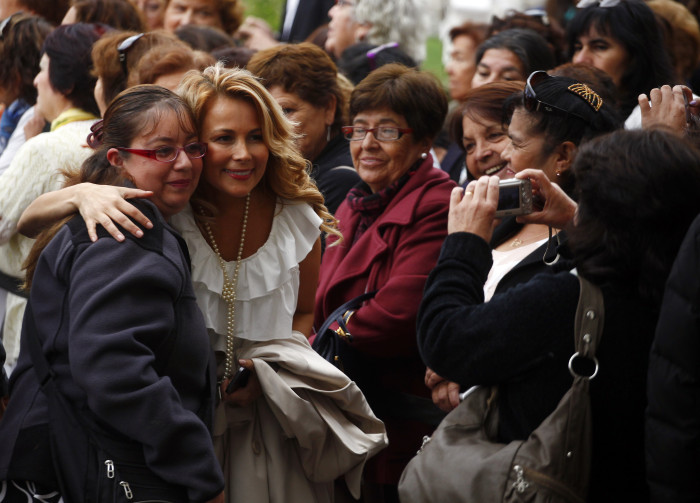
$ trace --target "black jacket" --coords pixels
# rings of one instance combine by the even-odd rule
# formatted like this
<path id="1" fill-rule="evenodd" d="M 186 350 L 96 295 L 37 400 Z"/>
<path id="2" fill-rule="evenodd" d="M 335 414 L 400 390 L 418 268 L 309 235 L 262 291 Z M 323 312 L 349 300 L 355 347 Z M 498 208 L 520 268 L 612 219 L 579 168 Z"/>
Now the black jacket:
<path id="1" fill-rule="evenodd" d="M 667 283 L 656 333 L 650 356 L 648 380 L 648 403 L 646 426 L 646 455 L 649 486 L 653 502 L 683 503 L 700 501 L 700 490 L 697 485 L 698 471 L 700 467 L 700 215 L 692 224 L 680 249 Z"/>
<path id="2" fill-rule="evenodd" d="M 500 440 L 525 439 L 553 410 L 572 382 L 567 362 L 574 351 L 574 320 L 579 294 L 578 280 L 571 272 L 554 269 L 494 295 L 490 302 L 484 303 L 483 286 L 492 264 L 491 248 L 484 240 L 470 233 L 453 233 L 446 238 L 437 264 L 429 276 L 418 315 L 418 345 L 425 364 L 442 376 L 463 386 L 499 384 Z M 644 410 L 646 406 L 646 368 L 657 312 L 644 303 L 635 292 L 623 286 L 602 284 L 605 305 L 605 324 L 598 355 L 601 370 L 591 385 L 594 442 L 590 502 L 644 501 L 648 499 L 644 469 Z"/>
<path id="3" fill-rule="evenodd" d="M 142 444 L 146 465 L 166 482 L 186 487 L 190 501 L 207 501 L 223 489 L 223 476 L 215 456 L 209 427 L 213 413 L 213 358 L 204 321 L 195 300 L 186 245 L 149 201 L 134 202 L 155 225 L 138 240 L 128 234 L 125 242 L 119 243 L 101 230 L 97 243 L 90 242 L 82 217 L 76 216 L 62 228 L 42 252 L 37 267 L 29 301 L 34 317 L 34 323 L 24 323 L 18 362 L 10 381 L 10 401 L 0 426 L 0 480 L 30 480 L 55 489 L 47 431 L 48 413 L 46 401 L 33 368 L 28 343 L 28 336 L 38 337 L 54 376 L 54 382 L 81 413 L 111 435 Z M 27 332 L 32 324 L 36 332 Z"/>
<path id="4" fill-rule="evenodd" d="M 299 2 L 290 32 L 286 36 L 280 35 L 280 42 L 303 42 L 317 28 L 329 22 L 328 14 L 329 10 L 335 4 L 335 0 L 299 0 Z M 286 2 L 285 5 L 279 31 L 282 31 L 286 16 Z"/>
<path id="5" fill-rule="evenodd" d="M 311 176 L 316 182 L 319 189 L 324 196 L 327 209 L 333 214 L 345 198 L 349 190 L 361 180 L 353 167 L 352 159 L 350 154 L 348 142 L 341 133 L 331 139 L 331 140 L 313 162 Z"/>

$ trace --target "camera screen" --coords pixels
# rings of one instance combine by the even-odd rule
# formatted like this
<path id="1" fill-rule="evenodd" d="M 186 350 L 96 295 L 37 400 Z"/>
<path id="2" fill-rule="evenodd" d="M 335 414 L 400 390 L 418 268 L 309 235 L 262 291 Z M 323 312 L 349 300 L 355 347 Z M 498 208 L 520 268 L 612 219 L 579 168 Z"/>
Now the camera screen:
<path id="1" fill-rule="evenodd" d="M 499 189 L 499 198 L 498 203 L 497 210 L 507 210 L 519 208 L 520 204 L 520 186 L 516 185 L 511 186 L 501 186 Z"/>

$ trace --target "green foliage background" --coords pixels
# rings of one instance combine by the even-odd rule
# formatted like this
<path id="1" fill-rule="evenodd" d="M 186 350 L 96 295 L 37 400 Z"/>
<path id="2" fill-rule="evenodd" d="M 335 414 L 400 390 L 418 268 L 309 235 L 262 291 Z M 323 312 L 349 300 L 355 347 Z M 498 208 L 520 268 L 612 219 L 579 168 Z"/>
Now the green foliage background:
<path id="1" fill-rule="evenodd" d="M 245 16 L 250 15 L 261 18 L 266 20 L 274 30 L 278 30 L 281 19 L 281 15 L 284 4 L 284 0 L 244 0 L 245 10 Z M 443 67 L 441 58 L 442 50 L 442 45 L 440 41 L 437 37 L 431 37 L 427 43 L 427 56 L 422 66 L 423 69 L 431 72 L 437 76 L 445 86 L 447 82 L 447 77 Z"/>

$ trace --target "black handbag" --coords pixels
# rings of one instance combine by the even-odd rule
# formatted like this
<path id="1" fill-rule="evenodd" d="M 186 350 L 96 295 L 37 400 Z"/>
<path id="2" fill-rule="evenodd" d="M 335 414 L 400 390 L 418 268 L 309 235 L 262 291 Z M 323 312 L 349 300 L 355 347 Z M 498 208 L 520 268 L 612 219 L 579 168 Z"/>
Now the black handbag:
<path id="1" fill-rule="evenodd" d="M 579 276 L 581 292 L 576 315 L 575 334 L 576 351 L 569 361 L 569 369 L 574 378 L 572 385 L 555 409 L 526 440 L 501 443 L 496 440 L 498 425 L 497 388 L 475 386 L 466 397 L 440 424 L 431 437 L 426 437 L 420 450 L 403 471 L 398 488 L 402 503 L 473 502 L 585 503 L 592 459 L 592 434 L 589 383 L 599 371 L 595 353 L 604 325 L 604 307 L 602 293 L 598 287 Z M 580 366 L 584 363 L 591 364 L 591 368 Z"/>
<path id="2" fill-rule="evenodd" d="M 345 313 L 352 312 L 361 306 L 363 302 L 372 298 L 376 295 L 377 291 L 367 292 L 356 297 L 346 302 L 332 312 L 325 321 L 317 333 L 311 347 L 325 359 L 344 371 L 344 366 L 341 356 L 342 351 L 340 345 L 343 343 L 340 338 L 346 338 L 351 342 L 352 336 L 347 328 L 346 324 L 349 317 Z M 334 331 L 329 328 L 334 323 L 338 323 L 338 329 Z"/>
<path id="3" fill-rule="evenodd" d="M 89 411 L 77 410 L 56 384 L 53 373 L 40 345 L 31 307 L 29 302 L 23 322 L 26 326 L 23 336 L 27 338 L 35 373 L 48 402 L 49 419 L 48 423 L 52 462 L 62 499 L 67 503 L 130 503 L 147 502 L 188 503 L 186 487 L 171 484 L 156 475 L 146 466 L 142 444 L 109 434 L 91 419 Z"/>
<path id="4" fill-rule="evenodd" d="M 360 295 L 344 303 L 330 314 L 317 334 L 311 347 L 324 358 L 349 376 L 363 392 L 368 403 L 377 416 L 383 418 L 397 418 L 423 422 L 436 427 L 446 414 L 434 405 L 431 399 L 406 393 L 379 388 L 372 363 L 367 361 L 365 357 L 344 341 L 351 342 L 353 337 L 347 327 L 347 322 L 354 311 L 360 307 L 362 303 L 374 297 L 377 290 Z M 339 327 L 335 330 L 329 328 L 335 322 Z"/>

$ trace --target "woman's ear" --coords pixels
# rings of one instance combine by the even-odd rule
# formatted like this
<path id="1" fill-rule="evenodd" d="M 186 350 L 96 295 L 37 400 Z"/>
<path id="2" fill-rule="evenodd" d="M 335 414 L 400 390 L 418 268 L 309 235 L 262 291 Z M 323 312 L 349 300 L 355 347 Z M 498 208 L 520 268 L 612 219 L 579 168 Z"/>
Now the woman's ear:
<path id="1" fill-rule="evenodd" d="M 570 169 L 576 154 L 578 148 L 572 141 L 565 141 L 558 146 L 556 152 L 557 154 L 555 170 L 557 175 L 560 175 Z"/>
<path id="2" fill-rule="evenodd" d="M 106 156 L 109 163 L 117 167 L 123 168 L 123 159 L 119 151 L 115 148 L 110 148 L 107 152 Z"/>
<path id="3" fill-rule="evenodd" d="M 355 41 L 358 42 L 366 41 L 366 38 L 370 30 L 372 25 L 368 23 L 363 24 L 359 24 L 355 29 Z"/>

